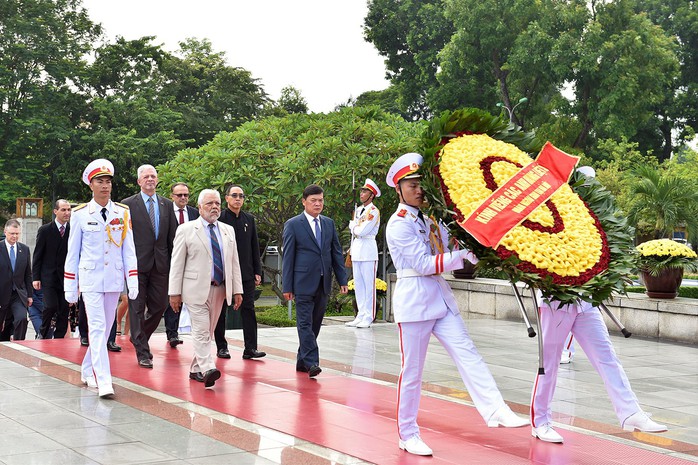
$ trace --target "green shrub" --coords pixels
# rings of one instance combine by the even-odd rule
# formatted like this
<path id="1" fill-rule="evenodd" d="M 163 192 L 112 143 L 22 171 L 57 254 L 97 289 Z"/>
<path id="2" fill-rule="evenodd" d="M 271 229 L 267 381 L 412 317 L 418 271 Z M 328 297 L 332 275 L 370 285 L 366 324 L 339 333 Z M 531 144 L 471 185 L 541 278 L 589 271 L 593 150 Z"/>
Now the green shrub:
<path id="1" fill-rule="evenodd" d="M 698 286 L 685 286 L 679 288 L 679 297 L 698 299 Z M 627 288 L 628 293 L 645 293 L 645 287 L 641 286 L 632 286 Z"/>
<path id="2" fill-rule="evenodd" d="M 288 309 L 286 305 L 280 305 L 268 307 L 256 307 L 256 317 L 259 324 L 277 327 L 292 327 L 296 325 L 295 312 L 295 303 L 292 306 L 292 319 L 288 319 Z M 327 311 L 325 315 L 340 316 L 354 316 L 353 308 L 350 306 L 344 306 L 340 312 L 333 312 Z"/>

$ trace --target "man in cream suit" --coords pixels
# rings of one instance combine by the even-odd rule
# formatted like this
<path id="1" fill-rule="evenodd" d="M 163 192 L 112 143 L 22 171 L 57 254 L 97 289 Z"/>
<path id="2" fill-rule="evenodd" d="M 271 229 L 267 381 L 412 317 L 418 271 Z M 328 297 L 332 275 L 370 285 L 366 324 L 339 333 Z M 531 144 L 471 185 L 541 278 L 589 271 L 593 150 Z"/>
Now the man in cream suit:
<path id="1" fill-rule="evenodd" d="M 243 288 L 234 229 L 228 225 L 218 222 L 221 211 L 221 202 L 220 195 L 216 190 L 205 189 L 198 195 L 199 219 L 182 224 L 177 229 L 175 237 L 169 277 L 169 287 L 170 305 L 175 312 L 179 312 L 183 301 L 190 311 L 194 353 L 189 375 L 190 379 L 204 383 L 206 389 L 211 388 L 222 374 L 216 367 L 211 352 L 211 336 L 218 320 L 224 299 L 237 309 L 242 302 Z"/>

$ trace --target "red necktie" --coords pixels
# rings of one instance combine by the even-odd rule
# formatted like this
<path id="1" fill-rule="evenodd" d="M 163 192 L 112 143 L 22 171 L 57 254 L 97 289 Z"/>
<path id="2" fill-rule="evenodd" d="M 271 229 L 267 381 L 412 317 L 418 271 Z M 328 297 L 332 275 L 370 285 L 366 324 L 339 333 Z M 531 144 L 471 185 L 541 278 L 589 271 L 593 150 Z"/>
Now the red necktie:
<path id="1" fill-rule="evenodd" d="M 179 224 L 183 224 L 185 222 L 184 220 L 183 209 L 179 209 Z"/>
<path id="2" fill-rule="evenodd" d="M 61 226 L 59 229 L 60 236 L 63 237 L 65 232 L 65 227 L 66 226 L 62 225 Z"/>

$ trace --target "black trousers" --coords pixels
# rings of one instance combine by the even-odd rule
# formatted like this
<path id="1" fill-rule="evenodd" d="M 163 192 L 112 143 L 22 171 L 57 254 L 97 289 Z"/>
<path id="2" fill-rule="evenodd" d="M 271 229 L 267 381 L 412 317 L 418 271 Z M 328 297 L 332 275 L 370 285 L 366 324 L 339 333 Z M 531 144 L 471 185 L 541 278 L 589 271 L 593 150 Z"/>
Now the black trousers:
<path id="1" fill-rule="evenodd" d="M 165 310 L 164 317 L 167 339 L 169 340 L 174 338 L 178 338 L 178 333 L 180 314 L 179 312 L 175 313 L 172 308 L 168 305 L 167 309 Z"/>
<path id="2" fill-rule="evenodd" d="M 10 337 L 12 336 L 14 340 L 24 340 L 26 336 L 28 325 L 28 310 L 20 298 L 16 290 L 11 291 L 11 296 L 5 319 L 3 331 L 0 334 L 0 341 L 10 341 Z"/>
<path id="3" fill-rule="evenodd" d="M 42 314 L 42 324 L 40 330 L 41 338 L 48 338 L 51 325 L 51 321 L 54 316 L 56 317 L 56 325 L 54 334 L 54 338 L 64 338 L 67 331 L 69 310 L 68 304 L 65 300 L 63 287 L 57 287 L 47 286 L 42 288 L 43 294 L 43 302 L 44 306 Z"/>
<path id="4" fill-rule="evenodd" d="M 243 281 L 243 302 L 238 310 L 241 314 L 244 344 L 245 350 L 257 350 L 257 324 L 254 301 L 255 287 L 254 280 Z M 217 350 L 228 349 L 228 344 L 225 335 L 227 304 L 224 302 L 222 310 L 215 329 L 214 334 Z"/>
<path id="5" fill-rule="evenodd" d="M 129 300 L 130 323 L 131 341 L 135 349 L 138 360 L 153 358 L 149 348 L 149 339 L 159 325 L 169 301 L 168 290 L 168 274 L 159 272 L 154 268 L 148 273 L 138 272 L 139 288 L 139 294 L 135 300 Z"/>

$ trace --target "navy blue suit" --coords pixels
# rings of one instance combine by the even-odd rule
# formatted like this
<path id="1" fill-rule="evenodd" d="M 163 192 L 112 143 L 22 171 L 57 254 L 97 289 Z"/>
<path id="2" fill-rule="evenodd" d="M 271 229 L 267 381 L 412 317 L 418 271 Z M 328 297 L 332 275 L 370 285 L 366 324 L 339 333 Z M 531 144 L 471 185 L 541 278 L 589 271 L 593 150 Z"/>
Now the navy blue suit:
<path id="1" fill-rule="evenodd" d="M 284 225 L 283 240 L 282 286 L 284 293 L 291 293 L 295 294 L 297 328 L 299 339 L 299 347 L 297 359 L 297 368 L 306 369 L 319 364 L 319 355 L 317 340 L 331 289 L 332 271 L 340 285 L 347 285 L 347 277 L 344 265 L 342 250 L 334 223 L 330 218 L 320 215 L 321 239 L 323 244 L 319 245 L 304 213 L 288 220 Z"/>

